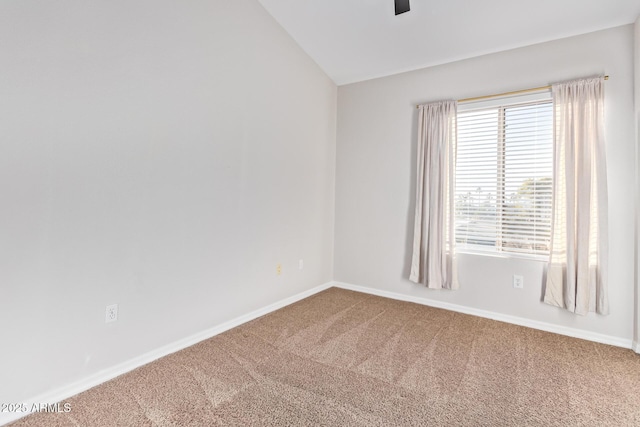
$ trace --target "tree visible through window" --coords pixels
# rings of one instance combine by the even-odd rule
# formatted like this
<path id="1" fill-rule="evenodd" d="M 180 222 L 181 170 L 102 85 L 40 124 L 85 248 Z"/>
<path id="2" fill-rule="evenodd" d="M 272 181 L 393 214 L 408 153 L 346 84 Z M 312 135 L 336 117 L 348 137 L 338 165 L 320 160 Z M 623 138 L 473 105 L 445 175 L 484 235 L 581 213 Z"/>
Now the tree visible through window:
<path id="1" fill-rule="evenodd" d="M 513 253 L 548 254 L 549 248 L 551 222 L 553 146 L 553 108 L 550 100 L 504 105 L 458 112 L 458 134 L 456 174 L 455 213 L 456 241 L 459 249 L 484 250 Z"/>

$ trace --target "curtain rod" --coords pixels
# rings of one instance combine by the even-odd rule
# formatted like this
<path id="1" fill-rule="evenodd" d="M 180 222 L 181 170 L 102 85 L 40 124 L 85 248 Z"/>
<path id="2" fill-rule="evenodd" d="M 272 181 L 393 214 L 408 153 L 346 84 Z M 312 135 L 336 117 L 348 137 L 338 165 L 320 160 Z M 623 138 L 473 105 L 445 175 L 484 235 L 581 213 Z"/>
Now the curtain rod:
<path id="1" fill-rule="evenodd" d="M 476 97 L 462 99 L 458 100 L 458 103 L 464 103 L 494 98 L 515 95 L 535 92 L 552 89 L 552 85 L 548 85 L 544 86 L 515 91 L 501 93 Z M 609 80 L 609 75 L 604 76 L 604 80 Z M 421 104 L 416 106 L 416 108 L 419 108 Z"/>

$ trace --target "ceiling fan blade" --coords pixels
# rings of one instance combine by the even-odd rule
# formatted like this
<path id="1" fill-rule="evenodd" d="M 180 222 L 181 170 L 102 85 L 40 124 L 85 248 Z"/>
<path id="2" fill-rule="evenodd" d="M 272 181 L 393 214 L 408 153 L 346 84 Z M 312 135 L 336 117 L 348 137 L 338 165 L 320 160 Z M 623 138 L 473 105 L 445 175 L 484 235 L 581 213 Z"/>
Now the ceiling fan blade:
<path id="1" fill-rule="evenodd" d="M 409 0 L 395 0 L 395 15 L 397 15 L 410 11 L 410 7 Z"/>

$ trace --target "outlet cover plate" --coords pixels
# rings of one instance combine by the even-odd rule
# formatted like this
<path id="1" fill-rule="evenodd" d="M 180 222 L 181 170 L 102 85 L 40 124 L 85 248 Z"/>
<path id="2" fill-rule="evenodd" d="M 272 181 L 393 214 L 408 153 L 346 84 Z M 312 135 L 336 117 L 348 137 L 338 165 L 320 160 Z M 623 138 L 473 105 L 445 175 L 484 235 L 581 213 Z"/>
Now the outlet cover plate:
<path id="1" fill-rule="evenodd" d="M 118 313 L 118 305 L 116 304 L 111 304 L 113 305 L 109 305 L 106 307 L 105 318 L 105 323 L 108 323 L 117 321 Z"/>
<path id="2" fill-rule="evenodd" d="M 522 275 L 513 275 L 513 287 L 519 289 L 523 289 L 524 283 L 524 279 Z"/>

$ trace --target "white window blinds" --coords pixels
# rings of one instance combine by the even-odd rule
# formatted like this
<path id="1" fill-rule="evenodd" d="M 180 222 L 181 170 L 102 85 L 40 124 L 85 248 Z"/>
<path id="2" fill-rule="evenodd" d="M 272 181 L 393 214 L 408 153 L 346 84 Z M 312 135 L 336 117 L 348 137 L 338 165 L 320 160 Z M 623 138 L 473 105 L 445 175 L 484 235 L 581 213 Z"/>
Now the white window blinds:
<path id="1" fill-rule="evenodd" d="M 460 108 L 457 119 L 458 132 L 455 205 L 455 230 L 458 250 L 485 251 L 541 255 L 548 254 L 550 241 L 553 162 L 553 109 L 549 93 L 494 101 Z"/>

